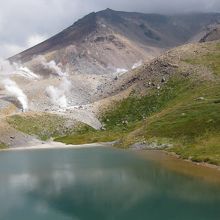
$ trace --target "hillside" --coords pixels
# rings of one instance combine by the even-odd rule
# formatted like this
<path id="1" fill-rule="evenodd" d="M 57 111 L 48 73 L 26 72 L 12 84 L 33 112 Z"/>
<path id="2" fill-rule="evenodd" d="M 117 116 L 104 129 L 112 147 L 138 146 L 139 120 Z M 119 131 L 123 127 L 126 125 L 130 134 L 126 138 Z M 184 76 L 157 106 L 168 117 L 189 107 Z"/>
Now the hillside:
<path id="1" fill-rule="evenodd" d="M 220 68 L 220 42 L 218 42 L 199 44 L 191 44 L 179 47 L 170 51 L 151 62 L 139 68 L 131 75 L 135 74 L 130 95 L 118 101 L 116 95 L 110 102 L 100 118 L 104 125 L 103 131 L 96 131 L 88 127 L 83 126 L 73 134 L 56 140 L 68 143 L 74 143 L 78 144 L 92 142 L 120 140 L 116 146 L 125 147 L 131 146 L 140 148 L 163 149 L 179 154 L 181 157 L 195 161 L 203 161 L 220 165 Z M 129 90 L 130 86 L 128 82 L 126 90 Z"/>
<path id="2" fill-rule="evenodd" d="M 207 32 L 207 34 L 199 41 L 201 42 L 205 42 L 219 40 L 220 38 L 220 25 L 218 25 L 213 27 Z"/>

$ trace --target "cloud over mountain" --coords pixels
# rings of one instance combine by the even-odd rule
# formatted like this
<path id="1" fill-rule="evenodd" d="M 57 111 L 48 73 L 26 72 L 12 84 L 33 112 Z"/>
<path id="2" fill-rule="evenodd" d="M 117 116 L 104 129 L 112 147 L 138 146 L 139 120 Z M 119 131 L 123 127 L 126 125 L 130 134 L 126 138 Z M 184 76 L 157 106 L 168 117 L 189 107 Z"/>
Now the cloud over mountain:
<path id="1" fill-rule="evenodd" d="M 134 1 L 122 0 L 75 0 L 40 0 L 36 1 L 32 0 L 11 0 L 5 1 L 1 0 L 0 15 L 0 43 L 1 47 L 0 56 L 5 57 L 10 56 L 20 51 L 33 45 L 46 38 L 51 36 L 66 27 L 70 25 L 79 18 L 92 11 L 98 11 L 107 8 L 112 8 L 116 10 L 131 11 L 150 13 L 182 13 L 195 11 L 206 12 L 220 12 L 220 0 L 187 0 L 183 1 L 177 0 L 138 0 Z"/>

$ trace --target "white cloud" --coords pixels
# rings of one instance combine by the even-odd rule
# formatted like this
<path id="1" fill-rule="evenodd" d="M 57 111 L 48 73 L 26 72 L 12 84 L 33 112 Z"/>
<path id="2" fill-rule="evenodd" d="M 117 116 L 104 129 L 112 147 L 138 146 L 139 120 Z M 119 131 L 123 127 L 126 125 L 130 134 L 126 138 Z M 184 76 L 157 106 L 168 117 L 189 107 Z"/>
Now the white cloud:
<path id="1" fill-rule="evenodd" d="M 0 33 L 2 31 L 3 27 L 3 21 L 1 20 L 3 20 L 0 14 Z"/>
<path id="2" fill-rule="evenodd" d="M 48 38 L 45 36 L 40 35 L 36 34 L 35 35 L 31 35 L 28 39 L 27 41 L 27 45 L 28 49 L 30 47 L 32 47 L 42 42 Z"/>
<path id="3" fill-rule="evenodd" d="M 16 54 L 24 50 L 26 48 L 21 46 L 20 46 L 17 44 L 10 44 L 4 43 L 6 44 L 2 44 L 0 47 L 0 57 L 3 58 L 8 58 L 8 56 Z"/>
<path id="4" fill-rule="evenodd" d="M 29 37 L 28 38 L 25 44 L 21 46 L 19 44 L 9 43 L 2 43 L 2 45 L 0 47 L 0 57 L 3 58 L 8 58 L 8 57 L 16 54 L 21 52 L 26 49 L 36 45 L 39 43 L 40 43 L 47 39 L 47 37 L 45 36 L 34 34 L 36 35 L 32 35 Z"/>

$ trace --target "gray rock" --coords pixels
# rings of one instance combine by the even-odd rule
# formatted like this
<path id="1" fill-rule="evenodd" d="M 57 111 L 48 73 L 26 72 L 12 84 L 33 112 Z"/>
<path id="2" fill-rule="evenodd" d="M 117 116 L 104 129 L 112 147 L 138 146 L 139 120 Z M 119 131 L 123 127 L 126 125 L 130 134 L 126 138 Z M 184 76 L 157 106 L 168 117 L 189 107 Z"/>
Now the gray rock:
<path id="1" fill-rule="evenodd" d="M 166 80 L 164 76 L 161 81 L 162 83 L 166 82 Z"/>
<path id="2" fill-rule="evenodd" d="M 199 97 L 195 100 L 200 101 L 202 101 L 206 99 L 203 97 Z"/>

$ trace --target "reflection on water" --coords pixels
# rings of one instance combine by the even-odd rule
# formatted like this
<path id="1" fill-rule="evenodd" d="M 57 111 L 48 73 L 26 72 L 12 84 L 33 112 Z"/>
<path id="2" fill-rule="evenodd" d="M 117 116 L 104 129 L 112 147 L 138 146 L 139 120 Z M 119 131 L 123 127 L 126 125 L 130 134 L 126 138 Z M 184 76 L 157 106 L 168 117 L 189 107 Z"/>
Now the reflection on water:
<path id="1" fill-rule="evenodd" d="M 32 220 L 46 219 L 61 220 L 71 219 L 82 220 L 93 220 L 116 219 L 120 220 L 139 219 L 160 220 L 158 219 L 170 220 L 174 219 L 201 220 L 220 220 L 220 185 L 204 182 L 195 177 L 180 174 L 162 166 L 150 160 L 144 159 L 131 152 L 125 152 L 114 149 L 98 148 L 92 149 L 62 150 L 47 150 L 27 152 L 10 152 L 0 154 L 0 219 L 9 220 L 13 219 Z"/>

